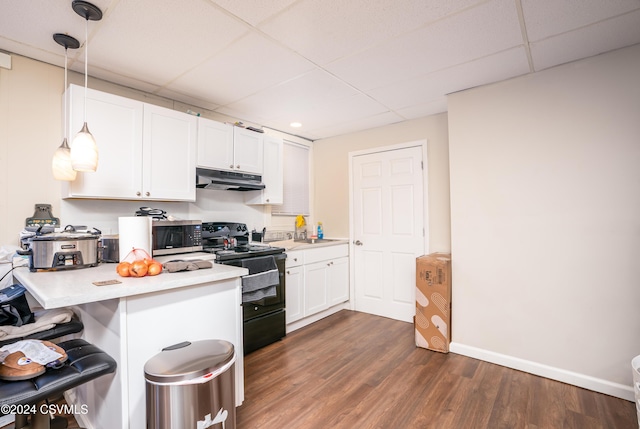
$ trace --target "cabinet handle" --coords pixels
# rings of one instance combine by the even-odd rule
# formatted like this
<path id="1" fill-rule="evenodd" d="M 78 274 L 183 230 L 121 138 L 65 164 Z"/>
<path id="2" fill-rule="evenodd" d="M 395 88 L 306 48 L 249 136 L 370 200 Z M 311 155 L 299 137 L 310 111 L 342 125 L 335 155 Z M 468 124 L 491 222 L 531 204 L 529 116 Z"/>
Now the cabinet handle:
<path id="1" fill-rule="evenodd" d="M 356 240 L 355 242 L 354 240 L 354 244 L 358 246 L 364 245 L 363 244 L 360 240 Z"/>
<path id="2" fill-rule="evenodd" d="M 332 264 L 330 263 L 325 264 L 328 266 L 329 266 Z"/>
<path id="3" fill-rule="evenodd" d="M 146 192 L 145 194 L 146 196 L 150 196 L 150 192 Z"/>
<path id="4" fill-rule="evenodd" d="M 232 165 L 228 166 L 232 169 L 235 167 Z"/>
<path id="5" fill-rule="evenodd" d="M 240 165 L 236 165 L 236 168 L 239 169 L 240 169 Z"/>
<path id="6" fill-rule="evenodd" d="M 294 258 L 294 262 L 297 262 L 297 258 Z"/>
<path id="7" fill-rule="evenodd" d="M 289 276 L 290 275 L 290 271 L 289 270 L 286 272 Z"/>
<path id="8" fill-rule="evenodd" d="M 270 202 L 270 199 L 267 198 L 266 201 L 267 203 Z"/>
<path id="9" fill-rule="evenodd" d="M 258 307 L 254 307 L 254 310 L 257 311 L 258 309 Z"/>
<path id="10" fill-rule="evenodd" d="M 141 192 L 137 191 L 139 192 L 136 192 L 136 196 L 141 196 Z"/>

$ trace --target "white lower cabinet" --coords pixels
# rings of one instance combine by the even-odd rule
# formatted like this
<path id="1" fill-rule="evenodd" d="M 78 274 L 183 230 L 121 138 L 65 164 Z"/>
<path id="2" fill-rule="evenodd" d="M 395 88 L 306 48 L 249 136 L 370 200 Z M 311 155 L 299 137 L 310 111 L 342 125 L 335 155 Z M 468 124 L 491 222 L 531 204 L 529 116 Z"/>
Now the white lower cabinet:
<path id="1" fill-rule="evenodd" d="M 316 314 L 349 300 L 349 267 L 348 244 L 339 244 L 332 246 L 325 246 L 314 248 L 287 252 L 286 273 L 286 303 L 287 323 L 291 323 Z"/>

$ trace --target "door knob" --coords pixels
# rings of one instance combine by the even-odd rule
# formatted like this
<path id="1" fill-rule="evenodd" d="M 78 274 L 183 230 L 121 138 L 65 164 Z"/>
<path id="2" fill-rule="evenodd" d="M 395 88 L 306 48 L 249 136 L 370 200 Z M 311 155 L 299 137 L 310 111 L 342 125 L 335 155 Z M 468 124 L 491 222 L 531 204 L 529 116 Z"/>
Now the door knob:
<path id="1" fill-rule="evenodd" d="M 360 246 L 364 244 L 359 240 L 355 240 L 354 243 L 355 245 Z"/>

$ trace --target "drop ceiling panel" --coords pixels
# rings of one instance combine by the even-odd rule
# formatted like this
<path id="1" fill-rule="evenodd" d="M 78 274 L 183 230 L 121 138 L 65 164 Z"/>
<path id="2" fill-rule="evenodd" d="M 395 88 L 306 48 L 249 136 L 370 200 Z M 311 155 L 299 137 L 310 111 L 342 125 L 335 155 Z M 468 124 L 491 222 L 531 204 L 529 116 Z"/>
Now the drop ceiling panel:
<path id="1" fill-rule="evenodd" d="M 549 38 L 531 44 L 531 54 L 535 70 L 537 71 L 571 61 L 599 54 L 614 49 L 640 43 L 640 10 L 631 13 Z"/>
<path id="2" fill-rule="evenodd" d="M 277 14 L 291 4 L 296 2 L 296 0 L 255 0 L 250 2 L 234 0 L 211 0 L 216 4 L 245 21 L 254 26 L 272 16 Z"/>
<path id="3" fill-rule="evenodd" d="M 387 108 L 365 95 L 359 94 L 354 95 L 332 100 L 312 108 L 301 109 L 296 112 L 293 118 L 304 125 L 305 129 L 314 130 L 321 129 L 336 124 L 346 123 L 389 112 Z M 274 127 L 278 126 L 281 129 L 289 126 L 292 116 L 288 114 L 282 117 L 274 118 L 269 121 L 269 126 Z"/>
<path id="4" fill-rule="evenodd" d="M 170 84 L 169 89 L 177 92 L 199 94 L 204 99 L 214 100 L 222 105 L 236 101 L 251 95 L 261 90 L 298 76 L 315 68 L 312 63 L 298 55 L 272 42 L 256 32 L 248 34 L 202 64 L 197 68 L 189 71 Z"/>
<path id="5" fill-rule="evenodd" d="M 89 62 L 93 61 L 105 69 L 110 69 L 124 76 L 135 77 L 142 77 L 149 83 L 163 85 L 176 78 L 200 63 L 209 56 L 214 54 L 248 31 L 247 26 L 229 17 L 220 10 L 201 0 L 156 0 L 151 4 L 144 1 L 119 1 L 109 17 L 109 25 L 105 25 L 90 41 Z"/>
<path id="6" fill-rule="evenodd" d="M 250 0 L 90 0 L 104 12 L 103 20 L 90 23 L 89 86 L 104 87 L 97 78 L 134 89 L 175 108 L 210 109 L 213 117 L 219 114 L 249 123 L 287 130 L 290 121 L 299 120 L 307 122 L 294 133 L 307 138 L 320 138 L 389 123 L 400 118 L 412 118 L 446 111 L 446 93 L 488 83 L 640 43 L 640 0 Z M 0 49 L 63 67 L 64 50 L 51 39 L 55 32 L 68 33 L 84 43 L 85 21 L 71 9 L 71 0 L 0 0 Z M 71 70 L 83 73 L 84 48 L 69 52 Z"/>
<path id="7" fill-rule="evenodd" d="M 428 74 L 412 79 L 404 80 L 379 88 L 368 91 L 371 96 L 385 105 L 395 110 L 408 107 L 436 99 L 445 94 L 518 76 L 529 72 L 529 66 L 527 56 L 524 47 L 517 47 L 497 54 Z"/>
<path id="8" fill-rule="evenodd" d="M 398 114 L 407 119 L 413 119 L 445 112 L 448 110 L 447 105 L 447 98 L 444 96 L 442 96 L 437 98 L 439 99 L 429 101 L 418 105 L 396 110 Z"/>
<path id="9" fill-rule="evenodd" d="M 521 0 L 527 33 L 529 41 L 536 41 L 595 23 L 596 22 L 620 15 L 640 8 L 640 2 L 636 0 L 565 0 L 561 1 L 555 0 Z"/>
<path id="10" fill-rule="evenodd" d="M 365 0 L 326 0 L 322 1 L 302 0 L 274 18 L 258 26 L 261 30 L 315 62 L 322 65 L 408 32 L 469 6 L 480 2 L 476 0 L 435 0 L 431 1 Z"/>
<path id="11" fill-rule="evenodd" d="M 257 115 L 265 119 L 271 119 L 283 117 L 293 117 L 301 111 L 313 109 L 339 99 L 343 99 L 358 94 L 356 90 L 345 84 L 322 70 L 315 70 L 275 86 L 266 89 L 237 102 L 232 103 L 218 110 L 222 113 L 229 114 L 233 112 L 245 112 L 250 117 Z"/>
<path id="12" fill-rule="evenodd" d="M 326 68 L 340 78 L 365 91 L 470 61 L 522 44 L 522 36 L 517 17 L 517 12 L 514 2 L 510 0 L 496 0 L 478 6 L 437 22 L 429 26 L 389 41 L 351 57 L 329 64 Z"/>
<path id="13" fill-rule="evenodd" d="M 303 130 L 305 135 L 310 135 L 314 138 L 319 138 L 328 133 L 334 136 L 370 129 L 403 121 L 405 118 L 393 112 L 385 112 L 380 114 L 366 117 L 348 122 L 333 125 L 315 130 L 309 130 L 305 126 Z"/>

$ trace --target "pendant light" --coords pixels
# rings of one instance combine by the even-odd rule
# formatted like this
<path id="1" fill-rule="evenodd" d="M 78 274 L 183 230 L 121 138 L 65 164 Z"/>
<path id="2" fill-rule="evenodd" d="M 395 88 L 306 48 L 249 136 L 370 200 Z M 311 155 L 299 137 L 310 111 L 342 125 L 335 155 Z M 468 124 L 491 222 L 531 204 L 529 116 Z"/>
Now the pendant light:
<path id="1" fill-rule="evenodd" d="M 67 110 L 66 97 L 64 97 L 64 137 L 62 143 L 55 152 L 52 162 L 52 172 L 55 180 L 70 181 L 75 180 L 77 173 L 72 167 L 70 153 L 70 149 L 67 141 L 68 133 Z M 64 88 L 67 89 L 67 67 L 68 59 L 67 52 L 69 48 L 74 49 L 80 48 L 78 40 L 68 35 L 60 33 L 53 34 L 54 41 L 65 48 L 64 81 Z"/>
<path id="2" fill-rule="evenodd" d="M 85 31 L 85 52 L 84 113 L 84 124 L 82 128 L 75 137 L 71 145 L 71 160 L 73 169 L 77 171 L 93 172 L 96 171 L 98 162 L 98 150 L 96 142 L 93 136 L 89 131 L 86 120 L 87 96 L 88 62 L 88 20 L 99 21 L 102 17 L 102 13 L 100 9 L 87 1 L 73 0 L 72 7 L 75 12 L 86 20 Z"/>

